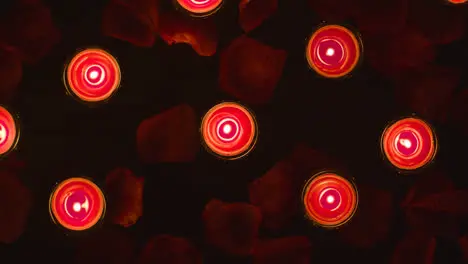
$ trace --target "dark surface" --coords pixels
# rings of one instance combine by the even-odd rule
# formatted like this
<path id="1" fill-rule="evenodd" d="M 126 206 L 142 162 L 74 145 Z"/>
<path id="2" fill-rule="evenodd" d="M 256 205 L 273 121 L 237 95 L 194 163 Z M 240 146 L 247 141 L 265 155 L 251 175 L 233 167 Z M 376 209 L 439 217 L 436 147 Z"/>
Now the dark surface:
<path id="1" fill-rule="evenodd" d="M 312 147 L 333 155 L 344 163 L 359 183 L 372 184 L 396 193 L 400 200 L 416 177 L 400 177 L 382 161 L 379 146 L 380 133 L 390 120 L 411 113 L 394 100 L 392 83 L 375 72 L 364 62 L 351 79 L 332 81 L 319 78 L 309 70 L 303 56 L 305 40 L 319 20 L 301 1 L 281 1 L 280 11 L 249 35 L 265 43 L 288 51 L 286 67 L 270 104 L 262 107 L 252 107 L 258 120 L 261 133 L 257 147 L 246 159 L 233 162 L 224 162 L 213 157 L 201 148 L 196 163 L 190 164 L 144 166 L 138 163 L 135 148 L 136 128 L 142 120 L 180 103 L 188 103 L 195 108 L 200 118 L 204 111 L 221 100 L 232 99 L 217 89 L 219 54 L 212 57 L 200 57 L 187 45 L 168 46 L 159 39 L 153 48 L 137 48 L 127 43 L 100 36 L 100 16 L 103 5 L 100 1 L 86 0 L 49 1 L 54 17 L 63 34 L 62 40 L 49 55 L 34 66 L 26 66 L 20 90 L 12 107 L 21 116 L 22 136 L 17 150 L 27 163 L 26 171 L 22 177 L 35 195 L 35 203 L 27 230 L 18 242 L 0 250 L 11 256 L 11 263 L 25 263 L 32 260 L 45 263 L 61 263 L 72 256 L 75 237 L 67 236 L 50 221 L 47 208 L 49 193 L 57 181 L 77 174 L 88 175 L 102 182 L 108 171 L 118 166 L 126 166 L 147 179 L 145 189 L 151 189 L 144 197 L 145 212 L 143 218 L 129 230 L 143 245 L 150 235 L 166 233 L 187 237 L 202 246 L 201 211 L 211 197 L 227 201 L 247 201 L 247 183 L 265 172 L 289 152 L 296 142 L 305 141 Z M 95 45 L 110 51 L 119 61 L 123 76 L 121 88 L 108 104 L 95 108 L 86 107 L 65 94 L 62 79 L 64 65 L 77 49 Z M 351 253 L 365 263 L 386 263 L 393 250 L 394 245 L 404 232 L 400 217 L 394 220 L 394 229 L 390 240 L 370 250 L 363 251 L 326 241 L 327 234 L 320 231 L 305 229 L 303 221 L 284 231 L 282 235 L 307 233 L 313 235 L 317 247 L 324 247 L 313 263 L 326 263 L 332 250 L 341 250 L 342 261 L 346 261 Z M 433 166 L 445 169 L 460 187 L 467 187 L 467 171 L 462 153 L 466 155 L 467 139 L 450 127 L 434 124 L 442 147 Z M 236 8 L 225 9 L 219 24 L 221 38 L 219 51 L 242 32 L 236 25 Z M 438 63 L 457 67 L 463 63 L 466 71 L 466 56 L 457 55 L 468 43 L 466 39 L 447 47 L 439 47 Z M 439 240 L 436 259 L 443 263 L 451 263 L 457 249 L 454 242 Z M 209 251 L 203 251 L 211 263 L 241 263 L 240 260 L 229 260 Z"/>

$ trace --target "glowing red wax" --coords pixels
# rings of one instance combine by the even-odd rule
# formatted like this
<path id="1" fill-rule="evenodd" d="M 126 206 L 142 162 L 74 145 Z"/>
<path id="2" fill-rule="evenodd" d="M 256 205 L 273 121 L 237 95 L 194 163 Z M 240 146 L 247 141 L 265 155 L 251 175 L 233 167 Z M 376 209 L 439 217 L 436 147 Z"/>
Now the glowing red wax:
<path id="1" fill-rule="evenodd" d="M 450 3 L 455 4 L 462 4 L 467 2 L 468 0 L 448 0 Z"/>
<path id="2" fill-rule="evenodd" d="M 349 221 L 356 211 L 358 203 L 358 197 L 356 188 L 351 182 L 336 174 L 332 173 L 323 172 L 313 176 L 307 183 L 304 188 L 303 195 L 303 201 L 307 217 L 318 225 L 325 227 L 337 227 Z"/>
<path id="3" fill-rule="evenodd" d="M 78 99 L 89 102 L 96 102 L 106 100 L 116 91 L 120 84 L 121 74 L 119 66 L 115 58 L 105 51 L 98 49 L 87 49 L 78 53 L 69 63 L 65 70 L 65 78 L 66 86 L 72 94 L 74 94 Z"/>
<path id="4" fill-rule="evenodd" d="M 434 158 L 437 149 L 435 136 L 430 126 L 422 120 L 412 117 L 408 118 L 402 119 L 388 126 L 383 133 L 381 143 L 384 154 L 391 164 L 400 169 L 407 170 L 414 170 L 422 167 L 429 163 Z"/>
<path id="5" fill-rule="evenodd" d="M 190 13 L 196 15 L 208 15 L 213 13 L 218 10 L 223 2 L 223 0 L 176 0 L 177 4 L 184 9 Z"/>
<path id="6" fill-rule="evenodd" d="M 225 102 L 215 106 L 206 113 L 202 121 L 201 129 L 202 137 L 207 147 L 214 153 L 222 157 L 231 159 L 238 158 L 247 154 L 253 147 L 256 141 L 257 129 L 256 121 L 250 112 L 245 108 L 237 103 Z"/>
<path id="7" fill-rule="evenodd" d="M 356 66 L 360 58 L 361 49 L 360 42 L 353 32 L 343 26 L 335 25 L 326 25 L 315 31 L 309 40 L 306 51 L 306 55 L 309 65 L 313 69 L 319 74 L 325 77 L 332 78 L 336 78 L 344 76 L 350 73 Z"/>
<path id="8" fill-rule="evenodd" d="M 103 194 L 99 187 L 91 181 L 83 178 L 70 178 L 60 183 L 52 193 L 49 204 L 51 216 L 55 222 L 70 230 L 79 231 L 88 229 L 94 226 L 103 217 L 105 209 L 106 202 Z"/>
<path id="9" fill-rule="evenodd" d="M 19 132 L 14 118 L 8 110 L 1 106 L 0 107 L 0 156 L 5 154 L 14 148 L 18 140 L 19 136 Z"/>

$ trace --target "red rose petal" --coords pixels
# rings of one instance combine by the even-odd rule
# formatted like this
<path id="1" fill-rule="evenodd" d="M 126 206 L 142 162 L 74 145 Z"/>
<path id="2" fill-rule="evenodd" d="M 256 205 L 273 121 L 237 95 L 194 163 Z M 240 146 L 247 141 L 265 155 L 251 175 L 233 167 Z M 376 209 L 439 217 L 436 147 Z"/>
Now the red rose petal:
<path id="1" fill-rule="evenodd" d="M 412 229 L 426 233 L 448 238 L 453 238 L 457 237 L 460 232 L 460 220 L 455 217 L 450 215 L 446 213 L 434 213 L 427 210 L 423 210 L 415 208 L 410 209 L 405 211 L 405 221 L 407 226 Z"/>
<path id="2" fill-rule="evenodd" d="M 199 138 L 197 118 L 193 109 L 187 105 L 180 105 L 142 121 L 137 130 L 137 149 L 142 161 L 149 163 L 166 162 L 188 162 L 193 160 L 199 149 Z"/>
<path id="3" fill-rule="evenodd" d="M 122 264 L 131 263 L 135 248 L 134 242 L 124 233 L 118 230 L 102 229 L 96 233 L 86 237 L 78 244 L 75 262 L 77 264 L 81 263 L 94 264 L 110 263 L 117 264 Z"/>
<path id="4" fill-rule="evenodd" d="M 154 25 L 149 15 L 140 12 L 134 7 L 122 1 L 114 0 L 108 3 L 103 12 L 102 28 L 104 35 L 116 38 L 130 43 L 136 46 L 145 47 L 152 47 L 155 41 L 155 33 Z"/>
<path id="5" fill-rule="evenodd" d="M 379 242 L 383 241 L 389 236 L 391 220 L 394 216 L 392 194 L 386 191 L 377 189 L 367 186 L 359 186 L 359 200 L 358 211 L 348 224 L 343 227 L 340 232 L 344 240 L 355 246 L 363 248 L 369 248 Z"/>
<path id="6" fill-rule="evenodd" d="M 35 63 L 47 54 L 60 39 L 60 33 L 53 23 L 50 9 L 38 1 L 29 2 L 19 3 L 10 11 L 8 16 L 0 24 L 0 32 L 6 36 L 6 40 L 9 45 L 16 47 L 19 51 L 23 60 L 29 63 Z"/>
<path id="7" fill-rule="evenodd" d="M 419 201 L 425 197 L 429 196 L 435 193 L 455 190 L 452 182 L 444 173 L 437 172 L 421 174 L 419 179 L 416 183 L 409 191 L 402 205 L 404 210 L 406 223 L 412 230 L 416 230 L 435 235 L 447 237 L 455 237 L 459 234 L 460 226 L 459 219 L 446 213 L 435 213 L 423 208 L 415 208 L 410 205 L 415 201 Z"/>
<path id="8" fill-rule="evenodd" d="M 17 52 L 0 49 L 0 79 L 2 80 L 0 83 L 0 102 L 4 103 L 10 100 L 13 96 L 21 80 L 23 71 L 22 67 L 21 58 Z"/>
<path id="9" fill-rule="evenodd" d="M 451 191 L 455 189 L 453 182 L 443 173 L 439 171 L 431 171 L 433 172 L 428 172 L 421 175 L 417 182 L 412 186 L 407 195 L 402 205 L 405 206 L 412 201 L 416 199 L 420 199 L 422 197 L 443 191 Z"/>
<path id="10" fill-rule="evenodd" d="M 463 260 L 464 262 L 468 262 L 468 235 L 465 235 L 459 239 L 458 243 L 461 249 L 462 253 Z"/>
<path id="11" fill-rule="evenodd" d="M 425 197 L 412 202 L 408 204 L 408 208 L 420 209 L 424 209 L 434 213 L 440 212 L 462 217 L 468 216 L 468 191 L 462 190 L 453 190 L 429 195 Z"/>
<path id="12" fill-rule="evenodd" d="M 441 122 L 445 120 L 451 104 L 451 100 L 455 89 L 458 85 L 460 80 L 460 72 L 455 69 L 446 68 L 431 66 L 433 67 L 427 67 L 417 72 L 413 72 L 403 77 L 399 82 L 396 89 L 399 101 L 409 106 L 412 110 L 428 119 Z"/>
<path id="13" fill-rule="evenodd" d="M 277 163 L 274 167 L 269 170 L 265 175 L 251 183 L 249 187 L 250 197 L 250 202 L 259 207 L 264 217 L 264 225 L 268 228 L 273 229 L 277 229 L 285 225 L 297 211 L 297 206 L 294 206 L 296 201 L 299 197 L 297 188 L 294 188 L 294 184 L 291 178 L 293 174 L 293 167 L 287 162 L 282 161 Z"/>
<path id="14" fill-rule="evenodd" d="M 463 37 L 466 30 L 466 18 L 468 14 L 463 7 L 454 5 L 449 5 L 443 0 L 437 1 L 412 0 L 408 2 L 410 7 L 408 18 L 408 23 L 413 26 L 419 29 L 423 34 L 427 38 L 434 44 L 447 44 Z"/>
<path id="15" fill-rule="evenodd" d="M 106 181 L 107 196 L 109 201 L 108 214 L 108 218 L 114 223 L 126 227 L 133 225 L 141 217 L 143 209 L 143 190 L 144 178 L 137 178 L 130 170 L 123 168 L 116 168 L 107 174 Z"/>
<path id="16" fill-rule="evenodd" d="M 137 10 L 140 14 L 143 14 L 148 17 L 151 22 L 152 28 L 156 33 L 158 27 L 159 21 L 160 5 L 160 1 L 158 0 L 112 0 L 115 1 L 123 1 Z"/>
<path id="17" fill-rule="evenodd" d="M 200 253 L 189 240 L 185 239 L 186 238 L 175 237 L 168 235 L 160 235 L 151 239 L 145 247 L 140 257 L 138 264 L 151 264 L 155 263 L 162 264 L 202 264 L 203 262 L 202 257 Z"/>
<path id="18" fill-rule="evenodd" d="M 221 89 L 225 92 L 243 101 L 253 104 L 262 104 L 267 102 L 272 97 L 274 89 L 282 74 L 287 54 L 285 51 L 275 49 L 245 36 L 241 36 L 233 41 L 221 54 L 220 71 L 220 75 L 219 80 Z"/>
<path id="19" fill-rule="evenodd" d="M 225 203 L 218 200 L 211 200 L 206 206 L 203 215 L 203 219 L 205 227 L 205 234 L 206 238 L 209 243 L 227 253 L 238 255 L 247 255 L 252 254 L 253 248 L 257 241 L 259 228 L 262 218 L 261 214 L 258 208 L 252 205 L 244 203 Z"/>
<path id="20" fill-rule="evenodd" d="M 411 70 L 421 69 L 435 58 L 435 50 L 431 43 L 422 33 L 412 29 L 406 29 L 396 34 L 388 35 L 369 35 L 363 34 L 365 50 L 364 54 L 371 66 L 384 75 L 392 77 L 398 76 Z"/>
<path id="21" fill-rule="evenodd" d="M 391 263 L 394 264 L 432 264 L 433 262 L 436 245 L 436 241 L 434 237 L 429 236 L 422 233 L 418 233 L 414 232 L 406 235 L 399 243 L 396 247 Z"/>
<path id="22" fill-rule="evenodd" d="M 336 161 L 326 155 L 318 150 L 312 149 L 304 145 L 298 144 L 294 149 L 287 159 L 293 165 L 295 172 L 295 177 L 300 184 L 304 183 L 303 181 L 307 180 L 315 171 L 320 171 L 327 168 L 334 168 L 339 167 Z"/>
<path id="23" fill-rule="evenodd" d="M 183 43 L 190 45 L 198 55 L 203 56 L 211 56 L 215 54 L 217 49 L 218 39 L 215 25 L 212 19 L 208 18 L 201 19 L 197 19 L 185 16 L 179 13 L 169 12 L 161 15 L 159 33 L 162 39 L 169 45 Z"/>
<path id="24" fill-rule="evenodd" d="M 307 264 L 311 263 L 311 251 L 312 245 L 307 237 L 296 236 L 298 237 L 287 237 L 260 241 L 258 245 L 255 248 L 253 256 L 253 264 L 282 264 L 286 263 L 291 264 Z"/>
<path id="25" fill-rule="evenodd" d="M 239 4 L 239 22 L 242 28 L 245 32 L 249 32 L 259 26 L 267 19 L 273 14 L 275 13 L 278 7 L 278 0 L 241 0 Z"/>
<path id="26" fill-rule="evenodd" d="M 32 201 L 31 200 L 31 193 L 20 181 L 16 176 L 10 172 L 1 170 L 0 173 L 0 200 L 2 201 L 2 205 L 0 208 L 0 232 L 0 243 L 12 243 L 20 237 L 26 226 L 28 216 Z"/>

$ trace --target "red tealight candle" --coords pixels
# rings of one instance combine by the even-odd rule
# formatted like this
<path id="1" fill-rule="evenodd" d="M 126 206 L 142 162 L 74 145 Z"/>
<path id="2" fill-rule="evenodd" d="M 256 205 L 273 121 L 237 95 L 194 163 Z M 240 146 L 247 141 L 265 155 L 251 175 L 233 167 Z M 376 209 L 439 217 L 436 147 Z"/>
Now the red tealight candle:
<path id="1" fill-rule="evenodd" d="M 247 154 L 253 147 L 256 141 L 257 129 L 256 121 L 250 112 L 245 108 L 237 103 L 225 102 L 215 106 L 206 113 L 202 121 L 201 129 L 202 137 L 207 147 L 214 153 L 222 157 L 232 159 L 239 158 Z"/>
<path id="2" fill-rule="evenodd" d="M 88 102 L 99 102 L 107 99 L 116 91 L 120 84 L 121 74 L 118 63 L 114 57 L 108 53 L 100 49 L 87 49 L 78 53 L 69 63 L 65 70 L 65 77 L 66 85 L 70 92 L 75 95 L 78 99 Z"/>
<path id="3" fill-rule="evenodd" d="M 19 136 L 19 132 L 14 118 L 8 110 L 1 106 L 0 107 L 0 156 L 4 155 L 14 148 L 18 140 Z"/>
<path id="4" fill-rule="evenodd" d="M 340 176 L 334 173 L 322 172 L 312 177 L 307 183 L 304 188 L 303 195 L 303 201 L 307 217 L 315 223 L 323 227 L 337 227 L 349 221 L 356 211 L 358 203 L 358 197 L 356 188 L 351 182 Z"/>
<path id="5" fill-rule="evenodd" d="M 455 4 L 463 4 L 467 2 L 467 0 L 448 0 L 450 3 Z"/>
<path id="6" fill-rule="evenodd" d="M 103 217 L 105 209 L 106 203 L 103 193 L 96 184 L 89 180 L 82 178 L 70 178 L 60 183 L 52 193 L 49 204 L 50 206 L 50 212 L 53 220 L 65 228 L 74 231 L 82 231 L 93 227 Z"/>
<path id="7" fill-rule="evenodd" d="M 222 3 L 223 3 L 223 0 L 176 0 L 177 4 L 184 9 L 190 13 L 194 15 L 202 16 L 211 14 L 215 12 L 220 8 Z"/>
<path id="8" fill-rule="evenodd" d="M 311 36 L 307 46 L 306 55 L 309 65 L 313 69 L 319 74 L 325 77 L 332 78 L 336 78 L 344 76 L 350 73 L 356 66 L 360 58 L 361 48 L 360 42 L 353 32 L 343 26 L 335 25 L 327 25 L 321 27 Z"/>
<path id="9" fill-rule="evenodd" d="M 390 163 L 397 168 L 404 170 L 414 170 L 422 167 L 429 163 L 434 157 L 437 149 L 435 136 L 431 128 L 427 123 L 420 119 L 411 117 L 409 118 L 402 119 L 388 126 L 383 133 L 381 143 L 383 152 Z"/>

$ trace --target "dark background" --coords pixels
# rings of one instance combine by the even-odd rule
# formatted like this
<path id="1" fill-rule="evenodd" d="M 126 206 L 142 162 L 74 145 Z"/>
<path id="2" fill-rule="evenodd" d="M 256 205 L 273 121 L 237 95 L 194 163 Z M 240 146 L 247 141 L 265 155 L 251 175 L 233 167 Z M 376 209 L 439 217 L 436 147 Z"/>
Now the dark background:
<path id="1" fill-rule="evenodd" d="M 136 152 L 136 128 L 142 120 L 180 103 L 187 103 L 194 107 L 200 117 L 213 105 L 223 100 L 234 99 L 219 90 L 217 85 L 219 53 L 211 57 L 199 57 L 190 46 L 184 44 L 169 46 L 159 39 L 152 48 L 137 48 L 128 43 L 102 36 L 100 24 L 104 1 L 92 0 L 49 0 L 53 16 L 62 33 L 62 40 L 47 57 L 34 66 L 25 66 L 21 87 L 11 107 L 20 117 L 22 133 L 17 150 L 28 166 L 22 177 L 35 196 L 35 203 L 26 231 L 17 243 L 0 247 L 0 252 L 7 255 L 10 263 L 25 263 L 29 261 L 61 263 L 73 256 L 77 238 L 56 227 L 50 220 L 47 209 L 49 194 L 56 182 L 71 176 L 82 175 L 93 177 L 99 183 L 111 169 L 120 166 L 128 167 L 138 175 L 145 177 L 144 215 L 137 224 L 127 230 L 143 245 L 151 235 L 167 233 L 190 238 L 205 254 L 207 263 L 248 263 L 216 253 L 204 246 L 200 216 L 204 206 L 212 197 L 227 201 L 248 201 L 247 185 L 251 180 L 261 176 L 278 161 L 289 153 L 295 144 L 302 141 L 339 159 L 356 179 L 357 184 L 367 183 L 396 193 L 397 206 L 418 175 L 400 176 L 382 160 L 379 143 L 380 134 L 389 121 L 412 112 L 395 101 L 392 81 L 381 76 L 363 61 L 352 77 L 342 80 L 329 80 L 318 77 L 308 67 L 304 57 L 304 48 L 308 36 L 321 21 L 306 5 L 305 1 L 294 0 L 280 1 L 278 12 L 248 35 L 271 46 L 287 50 L 288 57 L 282 77 L 269 104 L 261 107 L 251 106 L 259 123 L 260 137 L 256 147 L 250 155 L 241 160 L 226 162 L 213 157 L 201 147 L 196 162 L 189 164 L 161 164 L 148 166 L 138 163 Z M 101 47 L 111 52 L 119 61 L 122 73 L 122 84 L 117 94 L 107 104 L 91 108 L 66 95 L 62 80 L 64 66 L 77 50 L 91 46 Z M 313 263 L 337 263 L 355 258 L 365 263 L 386 263 L 393 252 L 394 246 L 403 234 L 402 215 L 397 214 L 389 240 L 369 250 L 358 250 L 328 239 L 326 232 L 310 229 L 302 218 L 286 229 L 275 235 L 262 230 L 262 236 L 278 236 L 308 233 L 314 240 L 314 247 L 321 248 Z M 444 169 L 460 188 L 468 187 L 466 160 L 467 139 L 453 127 L 433 123 L 441 147 L 433 166 Z M 229 2 L 217 15 L 220 38 L 219 51 L 242 33 L 237 21 L 237 5 Z M 437 64 L 467 69 L 467 58 L 468 37 L 438 49 Z M 454 242 L 438 238 L 436 263 L 456 263 L 460 253 Z M 466 74 L 459 88 L 466 87 Z M 353 21 L 344 21 L 349 25 L 353 26 Z"/>

